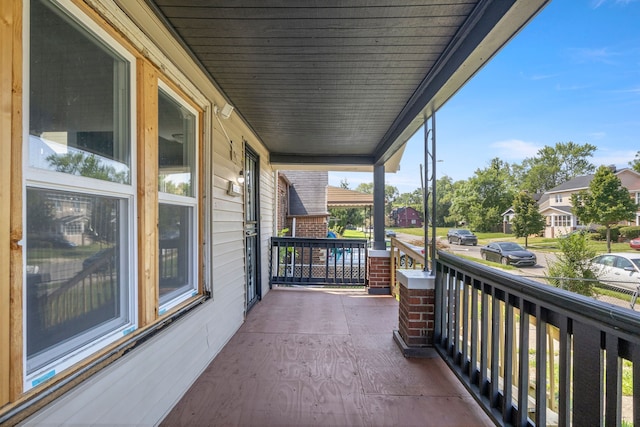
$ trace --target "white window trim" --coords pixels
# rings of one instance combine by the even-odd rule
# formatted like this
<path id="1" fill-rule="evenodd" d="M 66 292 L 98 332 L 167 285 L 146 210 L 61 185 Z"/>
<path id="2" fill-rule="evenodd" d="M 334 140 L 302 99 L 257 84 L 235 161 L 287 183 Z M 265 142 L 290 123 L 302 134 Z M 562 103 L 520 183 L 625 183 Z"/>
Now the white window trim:
<path id="1" fill-rule="evenodd" d="M 194 168 L 191 186 L 193 196 L 186 196 L 167 193 L 158 191 L 158 203 L 182 206 L 192 208 L 191 217 L 191 231 L 193 239 L 190 243 L 189 254 L 191 260 L 189 273 L 193 280 L 191 284 L 191 291 L 183 293 L 168 301 L 160 305 L 158 309 L 158 315 L 162 315 L 168 310 L 196 295 L 199 288 L 198 264 L 197 260 L 199 243 L 198 240 L 199 233 L 198 232 L 199 184 L 198 180 L 199 172 L 199 162 L 200 154 L 198 148 L 198 144 L 200 141 L 200 116 L 198 112 L 192 105 L 185 101 L 184 96 L 179 94 L 163 81 L 159 79 L 158 87 L 176 102 L 193 114 L 195 118 L 194 140 Z"/>
<path id="2" fill-rule="evenodd" d="M 28 94 L 23 97 L 23 169 L 22 196 L 25 201 L 27 187 L 68 191 L 115 197 L 126 201 L 128 205 L 128 212 L 122 223 L 126 225 L 121 232 L 121 238 L 128 243 L 128 258 L 121 261 L 128 264 L 127 273 L 123 280 L 128 284 L 128 314 L 129 322 L 116 329 L 28 374 L 26 340 L 23 340 L 23 389 L 27 391 L 72 366 L 138 328 L 137 249 L 137 210 L 136 197 L 137 193 L 136 122 L 136 58 L 90 18 L 70 0 L 51 0 L 63 10 L 85 30 L 91 33 L 129 62 L 130 94 L 129 98 L 130 124 L 130 184 L 122 184 L 29 167 L 28 162 L 28 152 L 29 144 L 24 139 L 29 137 L 29 100 L 30 28 L 30 1 L 25 1 L 23 9 L 23 39 L 25 43 L 23 59 L 23 93 Z M 23 313 L 27 312 L 27 299 L 25 295 L 23 299 Z M 23 331 L 27 331 L 26 316 L 23 316 Z M 23 208 L 22 224 L 26 224 L 26 212 Z M 23 271 L 26 271 L 26 256 L 23 256 Z M 26 296 L 26 286 L 23 285 L 23 292 Z"/>

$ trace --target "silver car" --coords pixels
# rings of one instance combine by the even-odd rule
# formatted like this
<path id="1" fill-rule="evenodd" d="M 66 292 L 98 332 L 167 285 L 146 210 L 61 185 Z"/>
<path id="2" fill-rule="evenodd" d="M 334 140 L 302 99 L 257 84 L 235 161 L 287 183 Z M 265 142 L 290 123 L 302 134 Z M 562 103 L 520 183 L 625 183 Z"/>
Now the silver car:
<path id="1" fill-rule="evenodd" d="M 636 291 L 640 285 L 640 254 L 632 253 L 608 253 L 596 257 L 592 259 L 592 263 L 597 269 L 596 273 L 600 282 L 612 286 L 630 290 Z"/>

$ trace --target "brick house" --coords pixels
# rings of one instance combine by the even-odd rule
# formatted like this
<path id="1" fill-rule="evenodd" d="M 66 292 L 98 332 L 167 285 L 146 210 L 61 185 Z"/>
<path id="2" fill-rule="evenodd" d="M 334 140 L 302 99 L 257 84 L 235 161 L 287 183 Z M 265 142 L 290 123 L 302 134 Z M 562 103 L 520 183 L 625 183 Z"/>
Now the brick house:
<path id="1" fill-rule="evenodd" d="M 402 207 L 393 210 L 391 214 L 392 219 L 394 227 L 422 227 L 423 222 L 422 220 L 422 216 L 419 211 L 411 207 Z"/>
<path id="2" fill-rule="evenodd" d="M 278 232 L 284 228 L 290 229 L 287 235 L 299 237 L 323 238 L 327 236 L 329 215 L 327 205 L 328 171 L 279 171 L 278 176 Z"/>

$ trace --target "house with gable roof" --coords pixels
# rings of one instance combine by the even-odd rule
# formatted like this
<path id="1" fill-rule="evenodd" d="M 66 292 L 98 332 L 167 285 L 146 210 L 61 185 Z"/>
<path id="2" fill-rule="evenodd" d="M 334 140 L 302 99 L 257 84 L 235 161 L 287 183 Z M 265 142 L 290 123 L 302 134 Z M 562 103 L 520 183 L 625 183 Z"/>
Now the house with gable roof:
<path id="1" fill-rule="evenodd" d="M 546 224 L 544 232 L 544 237 L 557 237 L 577 229 L 587 227 L 596 224 L 582 224 L 572 211 L 571 195 L 582 190 L 587 190 L 594 175 L 590 174 L 576 177 L 544 193 L 538 202 L 540 213 L 544 215 L 546 219 Z M 623 186 L 629 190 L 630 195 L 636 204 L 640 203 L 640 173 L 628 168 L 624 168 L 619 170 L 615 171 L 615 175 L 620 179 Z M 640 226 L 640 208 L 633 223 Z"/>

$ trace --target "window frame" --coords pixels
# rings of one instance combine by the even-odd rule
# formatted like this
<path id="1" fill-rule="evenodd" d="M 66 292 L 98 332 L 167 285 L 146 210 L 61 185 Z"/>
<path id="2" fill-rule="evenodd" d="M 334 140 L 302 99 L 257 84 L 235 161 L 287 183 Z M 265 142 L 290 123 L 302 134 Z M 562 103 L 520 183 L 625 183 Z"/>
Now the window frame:
<path id="1" fill-rule="evenodd" d="M 79 28 L 105 45 L 127 62 L 129 68 L 126 74 L 129 90 L 127 103 L 129 111 L 127 134 L 129 138 L 129 184 L 124 184 L 33 167 L 29 166 L 29 152 L 30 62 L 31 1 L 25 1 L 23 9 L 23 90 L 23 143 L 22 153 L 23 161 L 22 198 L 26 201 L 27 188 L 72 192 L 94 196 L 104 196 L 120 200 L 120 205 L 126 205 L 126 210 L 120 218 L 122 226 L 119 233 L 121 244 L 127 246 L 125 256 L 121 257 L 119 266 L 123 267 L 121 289 L 126 289 L 127 294 L 121 297 L 120 310 L 124 309 L 119 318 L 128 320 L 118 327 L 112 328 L 96 337 L 89 342 L 49 361 L 32 372 L 28 372 L 27 355 L 27 297 L 26 273 L 23 278 L 22 326 L 23 330 L 22 355 L 23 390 L 27 391 L 101 350 L 138 328 L 138 266 L 136 260 L 138 250 L 137 225 L 137 123 L 136 117 L 137 105 L 137 57 L 119 41 L 70 0 L 53 0 L 51 5 L 60 11 Z M 25 202 L 22 212 L 22 222 L 26 229 L 27 219 Z M 27 257 L 23 256 L 23 272 L 26 272 Z M 125 297 L 127 305 L 123 305 Z"/>
<path id="2" fill-rule="evenodd" d="M 200 279 L 198 266 L 200 257 L 199 249 L 200 233 L 199 217 L 200 209 L 200 185 L 199 181 L 200 171 L 201 122 L 201 112 L 189 102 L 188 97 L 174 89 L 170 84 L 159 78 L 157 84 L 159 98 L 161 92 L 190 112 L 194 118 L 194 152 L 192 162 L 193 169 L 192 174 L 191 189 L 192 196 L 186 196 L 163 192 L 158 189 L 158 207 L 157 214 L 159 219 L 159 206 L 163 204 L 191 208 L 190 214 L 189 235 L 191 240 L 188 244 L 189 267 L 190 287 L 183 292 L 166 301 L 161 302 L 159 294 L 159 278 L 160 272 L 158 272 L 158 316 L 162 316 L 180 304 L 199 294 L 200 290 Z M 161 255 L 158 250 L 158 264 Z M 155 146 L 159 151 L 159 143 Z M 158 178 L 160 173 L 158 164 Z"/>

